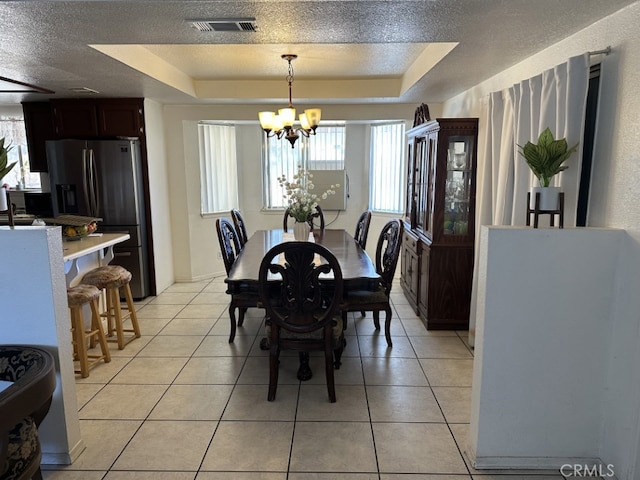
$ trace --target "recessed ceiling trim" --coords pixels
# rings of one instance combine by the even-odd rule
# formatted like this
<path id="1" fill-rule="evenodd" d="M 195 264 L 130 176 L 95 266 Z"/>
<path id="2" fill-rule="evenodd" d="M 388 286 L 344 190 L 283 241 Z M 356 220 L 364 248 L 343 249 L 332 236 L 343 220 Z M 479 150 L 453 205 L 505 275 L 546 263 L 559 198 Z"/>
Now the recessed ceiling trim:
<path id="1" fill-rule="evenodd" d="M 8 78 L 0 76 L 0 93 L 38 93 L 51 94 L 55 93 L 54 91 L 22 82 Z"/>
<path id="2" fill-rule="evenodd" d="M 256 30 L 255 18 L 216 18 L 218 19 L 195 20 L 187 20 L 193 28 L 203 32 L 208 32 L 212 31 L 219 32 L 231 32 L 235 31 L 248 32 L 255 32 Z"/>

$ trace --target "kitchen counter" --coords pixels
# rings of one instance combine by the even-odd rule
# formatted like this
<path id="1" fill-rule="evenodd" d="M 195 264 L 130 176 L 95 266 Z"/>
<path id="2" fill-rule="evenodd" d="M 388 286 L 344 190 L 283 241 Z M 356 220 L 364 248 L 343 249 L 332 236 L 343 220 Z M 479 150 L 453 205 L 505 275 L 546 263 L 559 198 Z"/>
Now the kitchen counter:
<path id="1" fill-rule="evenodd" d="M 63 240 L 63 248 L 64 262 L 72 260 L 80 257 L 114 245 L 125 241 L 129 239 L 130 235 L 126 233 L 103 233 L 101 234 L 93 234 L 78 240 Z"/>
<path id="2" fill-rule="evenodd" d="M 63 240 L 63 257 L 65 268 L 65 273 L 67 286 L 72 286 L 80 282 L 81 278 L 90 270 L 97 267 L 109 264 L 114 257 L 113 250 L 114 245 L 128 240 L 131 236 L 127 233 L 105 233 L 101 234 L 93 234 L 78 240 Z"/>

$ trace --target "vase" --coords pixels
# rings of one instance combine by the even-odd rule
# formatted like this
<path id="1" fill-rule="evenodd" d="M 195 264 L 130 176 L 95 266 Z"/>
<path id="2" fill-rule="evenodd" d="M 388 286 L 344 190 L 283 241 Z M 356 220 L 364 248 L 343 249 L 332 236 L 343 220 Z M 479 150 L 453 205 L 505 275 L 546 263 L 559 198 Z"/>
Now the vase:
<path id="1" fill-rule="evenodd" d="M 559 209 L 559 194 L 562 188 L 558 187 L 532 187 L 530 199 L 530 204 L 529 208 L 533 210 L 535 209 L 536 193 L 540 193 L 539 211 L 554 211 Z"/>
<path id="2" fill-rule="evenodd" d="M 5 187 L 0 187 L 0 212 L 4 211 L 8 211 L 7 195 Z"/>
<path id="3" fill-rule="evenodd" d="M 296 221 L 293 228 L 294 238 L 297 241 L 309 241 L 309 235 L 311 228 L 307 222 L 298 222 Z"/>

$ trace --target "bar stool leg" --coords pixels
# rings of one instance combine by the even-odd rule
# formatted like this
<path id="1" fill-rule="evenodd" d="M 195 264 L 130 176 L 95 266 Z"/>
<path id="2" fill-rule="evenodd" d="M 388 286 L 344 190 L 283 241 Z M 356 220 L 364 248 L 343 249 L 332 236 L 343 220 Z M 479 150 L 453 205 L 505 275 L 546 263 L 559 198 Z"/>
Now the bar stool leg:
<path id="1" fill-rule="evenodd" d="M 127 305 L 128 316 L 131 321 L 132 327 L 131 332 L 135 334 L 135 338 L 140 338 L 141 336 L 140 330 L 134 303 L 131 290 L 129 282 L 123 286 Z"/>
<path id="2" fill-rule="evenodd" d="M 81 306 L 75 306 L 70 309 L 72 328 L 72 335 L 74 346 L 74 350 L 75 356 L 79 363 L 80 367 L 77 373 L 81 373 L 81 377 L 85 378 L 89 376 L 89 369 L 87 347 L 85 343 L 83 314 L 82 316 Z"/>
<path id="3" fill-rule="evenodd" d="M 96 336 L 105 362 L 106 363 L 111 361 L 110 351 L 109 350 L 103 328 L 97 300 L 90 301 L 90 305 L 92 313 L 91 332 L 91 342 L 95 345 Z"/>

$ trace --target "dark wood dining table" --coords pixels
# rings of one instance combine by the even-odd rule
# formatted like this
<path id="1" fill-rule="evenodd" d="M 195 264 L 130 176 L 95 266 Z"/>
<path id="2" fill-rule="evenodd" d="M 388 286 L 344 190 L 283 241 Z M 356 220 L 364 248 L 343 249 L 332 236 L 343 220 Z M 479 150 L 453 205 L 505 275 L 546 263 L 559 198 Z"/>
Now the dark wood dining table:
<path id="1" fill-rule="evenodd" d="M 365 250 L 358 244 L 350 233 L 345 230 L 337 229 L 313 230 L 313 240 L 329 249 L 339 262 L 342 272 L 345 291 L 354 290 L 375 290 L 379 284 L 380 276 L 376 271 L 375 265 Z M 258 279 L 259 267 L 265 255 L 272 247 L 285 241 L 293 240 L 292 233 L 285 233 L 281 228 L 272 230 L 258 230 L 250 237 L 238 255 L 225 281 L 228 285 L 227 290 L 228 294 L 258 293 Z M 308 356 L 300 355 L 301 367 L 298 372 L 298 378 L 305 380 L 311 378 L 311 372 L 308 366 Z"/>

